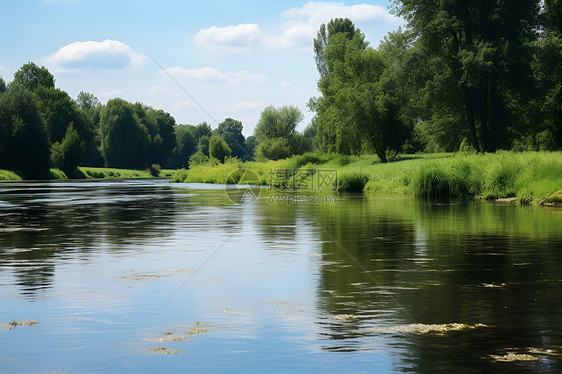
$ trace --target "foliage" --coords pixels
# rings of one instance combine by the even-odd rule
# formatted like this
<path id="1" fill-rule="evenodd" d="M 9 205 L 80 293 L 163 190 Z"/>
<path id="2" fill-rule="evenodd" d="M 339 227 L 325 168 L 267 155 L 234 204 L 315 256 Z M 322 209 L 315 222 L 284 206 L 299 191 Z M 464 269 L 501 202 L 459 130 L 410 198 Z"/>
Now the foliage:
<path id="1" fill-rule="evenodd" d="M 67 129 L 64 137 L 60 143 L 58 141 L 54 143 L 51 149 L 51 159 L 53 166 L 60 169 L 70 176 L 76 169 L 81 162 L 86 152 L 86 146 L 76 130 L 74 128 L 72 122 Z"/>
<path id="2" fill-rule="evenodd" d="M 100 121 L 101 145 L 102 154 L 108 167 L 129 168 L 141 167 L 145 166 L 145 153 L 150 143 L 149 132 L 147 128 L 140 121 L 134 109 L 133 105 L 121 99 L 113 99 L 108 102 L 102 113 Z"/>
<path id="3" fill-rule="evenodd" d="M 54 88 L 55 86 L 55 81 L 54 77 L 44 66 L 40 67 L 32 62 L 28 62 L 21 67 L 14 75 L 14 80 L 10 83 L 13 85 L 20 85 L 31 91 L 33 91 L 39 87 Z"/>
<path id="4" fill-rule="evenodd" d="M 151 176 L 156 178 L 160 176 L 161 168 L 162 167 L 158 164 L 152 164 L 149 168 L 148 170 Z"/>
<path id="5" fill-rule="evenodd" d="M 291 153 L 291 151 L 288 139 L 281 137 L 275 138 L 266 138 L 261 142 L 259 144 L 256 149 L 256 158 L 259 160 L 276 160 L 288 158 Z"/>
<path id="6" fill-rule="evenodd" d="M 262 112 L 259 120 L 256 126 L 254 134 L 260 143 L 266 139 L 281 138 L 289 139 L 294 133 L 295 135 L 297 125 L 302 121 L 304 117 L 300 109 L 294 106 L 284 106 L 280 107 L 268 106 Z"/>
<path id="7" fill-rule="evenodd" d="M 226 158 L 231 156 L 232 152 L 230 148 L 223 138 L 219 135 L 212 135 L 209 142 L 209 155 L 214 158 L 218 160 L 222 163 L 224 163 Z"/>
<path id="8" fill-rule="evenodd" d="M 331 26 L 335 30 L 325 35 L 326 26 L 322 25 L 315 43 L 317 53 L 316 58 L 320 76 L 318 87 L 323 96 L 309 102 L 309 107 L 315 110 L 317 115 L 315 119 L 318 144 L 323 151 L 347 154 L 357 154 L 374 151 L 384 163 L 387 159 L 387 152 L 392 150 L 396 154 L 409 136 L 410 129 L 400 112 L 405 100 L 400 92 L 395 78 L 396 70 L 384 48 L 377 50 L 368 47 L 360 30 L 356 30 L 350 20 L 332 20 L 333 25 L 339 23 L 346 25 L 341 32 L 337 32 L 338 28 Z"/>
<path id="9" fill-rule="evenodd" d="M 241 159 L 245 158 L 254 154 L 248 150 L 245 143 L 245 139 L 242 133 L 243 127 L 242 122 L 231 118 L 227 118 L 219 124 L 216 132 L 225 140 L 228 146 L 232 151 L 232 155 Z"/>
<path id="10" fill-rule="evenodd" d="M 35 97 L 30 91 L 20 85 L 11 85 L 9 90 L 0 96 L 0 168 L 21 172 L 25 178 L 43 178 L 47 176 L 49 169 L 49 144 L 43 121 L 41 117 Z"/>
<path id="11" fill-rule="evenodd" d="M 195 140 L 194 130 L 195 128 L 194 126 L 186 125 L 179 125 L 175 127 L 176 145 L 173 151 L 172 156 L 170 163 L 171 167 L 176 169 L 188 167 L 188 163 L 190 156 L 196 152 L 197 144 Z"/>
<path id="12" fill-rule="evenodd" d="M 0 95 L 4 93 L 5 91 L 6 93 L 7 88 L 6 84 L 3 78 L 0 75 Z"/>

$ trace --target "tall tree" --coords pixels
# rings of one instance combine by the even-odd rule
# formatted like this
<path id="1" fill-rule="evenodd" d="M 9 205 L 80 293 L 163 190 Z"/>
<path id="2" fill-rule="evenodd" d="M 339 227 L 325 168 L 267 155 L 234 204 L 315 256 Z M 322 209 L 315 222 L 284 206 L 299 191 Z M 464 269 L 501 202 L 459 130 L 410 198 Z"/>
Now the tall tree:
<path id="1" fill-rule="evenodd" d="M 451 114 L 456 115 L 458 106 L 463 109 L 459 117 L 465 124 L 472 146 L 477 150 L 491 151 L 507 145 L 501 141 L 507 139 L 509 123 L 518 120 L 517 111 L 521 106 L 521 102 L 530 99 L 526 96 L 530 91 L 523 88 L 535 86 L 530 65 L 532 55 L 531 42 L 536 39 L 540 0 L 514 2 L 481 0 L 472 2 L 447 0 L 437 2 L 429 0 L 395 0 L 395 12 L 404 17 L 417 38 L 416 42 L 425 55 L 425 66 L 428 73 L 421 89 L 431 95 L 436 92 L 442 100 L 433 100 Z"/>
<path id="2" fill-rule="evenodd" d="M 14 75 L 14 79 L 11 84 L 17 84 L 21 85 L 29 90 L 33 91 L 40 86 L 47 87 L 55 87 L 55 80 L 53 75 L 43 66 L 40 67 L 33 62 L 29 62 L 23 65 Z"/>
<path id="3" fill-rule="evenodd" d="M 228 145 L 220 135 L 215 134 L 211 136 L 209 143 L 209 155 L 217 159 L 222 163 L 224 163 L 225 159 L 231 156 L 232 152 Z"/>
<path id="4" fill-rule="evenodd" d="M 6 92 L 7 88 L 6 84 L 3 78 L 1 76 L 0 78 L 0 95 L 5 92 Z"/>
<path id="5" fill-rule="evenodd" d="M 217 132 L 226 142 L 232 151 L 232 155 L 241 159 L 245 158 L 245 156 L 249 153 L 245 145 L 245 139 L 242 133 L 243 127 L 242 122 L 231 118 L 227 118 L 218 125 Z"/>
<path id="6" fill-rule="evenodd" d="M 296 128 L 303 119 L 304 117 L 299 108 L 295 106 L 284 106 L 280 107 L 268 106 L 262 112 L 259 120 L 254 131 L 255 136 L 260 142 L 268 138 L 284 138 L 288 139 L 296 132 Z"/>
<path id="7" fill-rule="evenodd" d="M 25 178 L 46 178 L 49 170 L 49 144 L 43 120 L 40 113 L 34 96 L 31 92 L 20 85 L 12 85 L 8 91 L 0 96 L 0 168 L 23 172 Z"/>
<path id="8" fill-rule="evenodd" d="M 114 99 L 109 101 L 102 112 L 100 121 L 101 143 L 101 148 L 102 154 L 108 167 L 128 168 L 142 168 L 147 166 L 144 153 L 150 141 L 148 129 L 142 125 L 135 111 L 133 104 L 127 102 L 121 99 Z"/>

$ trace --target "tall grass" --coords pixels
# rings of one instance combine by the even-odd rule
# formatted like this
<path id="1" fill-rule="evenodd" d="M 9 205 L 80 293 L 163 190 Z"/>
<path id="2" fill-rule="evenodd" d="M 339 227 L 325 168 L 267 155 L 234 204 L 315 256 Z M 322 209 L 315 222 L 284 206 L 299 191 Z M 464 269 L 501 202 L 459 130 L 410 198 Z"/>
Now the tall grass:
<path id="1" fill-rule="evenodd" d="M 270 169 L 279 168 L 311 169 L 316 170 L 323 169 L 338 170 L 339 191 L 385 192 L 413 194 L 421 198 L 431 199 L 468 198 L 474 197 L 491 199 L 510 197 L 517 197 L 524 203 L 538 202 L 543 201 L 551 194 L 562 189 L 562 152 L 499 152 L 492 154 L 443 153 L 439 154 L 405 155 L 397 161 L 382 164 L 378 157 L 370 155 L 354 156 L 306 154 L 279 161 L 255 162 L 233 162 L 213 166 L 199 165 L 190 170 L 178 172 L 173 180 L 185 182 L 225 183 L 229 175 L 238 169 L 249 168 L 259 176 L 261 184 L 267 184 Z"/>

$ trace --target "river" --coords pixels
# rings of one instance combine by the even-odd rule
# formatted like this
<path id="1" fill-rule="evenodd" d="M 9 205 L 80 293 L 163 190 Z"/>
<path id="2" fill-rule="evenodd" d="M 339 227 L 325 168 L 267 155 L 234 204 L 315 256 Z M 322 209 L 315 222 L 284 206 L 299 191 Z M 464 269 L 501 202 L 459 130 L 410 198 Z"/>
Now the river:
<path id="1" fill-rule="evenodd" d="M 429 203 L 399 196 L 334 195 L 324 199 L 272 201 L 263 190 L 257 199 L 235 204 L 230 200 L 245 190 L 227 190 L 222 185 L 174 184 L 161 180 L 128 180 L 120 181 L 13 182 L 0 185 L 0 373 L 61 372 L 230 372 L 385 373 L 389 372 L 444 373 L 519 372 L 556 373 L 562 371 L 562 209 L 505 205 L 479 201 Z"/>

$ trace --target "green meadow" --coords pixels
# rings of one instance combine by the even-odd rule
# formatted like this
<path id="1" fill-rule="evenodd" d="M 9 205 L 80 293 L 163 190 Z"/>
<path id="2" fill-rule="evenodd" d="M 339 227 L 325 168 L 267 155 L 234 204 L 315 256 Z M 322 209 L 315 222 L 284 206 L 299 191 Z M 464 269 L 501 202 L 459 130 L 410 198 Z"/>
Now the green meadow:
<path id="1" fill-rule="evenodd" d="M 457 153 L 447 153 L 404 155 L 392 162 L 383 163 L 375 156 L 370 155 L 356 156 L 348 156 L 310 153 L 276 161 L 256 162 L 242 162 L 235 160 L 228 161 L 223 164 L 205 164 L 197 165 L 188 170 L 179 170 L 172 177 L 172 182 L 199 183 L 244 183 L 242 169 L 251 169 L 259 178 L 259 184 L 268 185 L 268 173 L 273 169 L 286 169 L 315 170 L 326 169 L 337 170 L 338 182 L 334 189 L 344 192 L 389 193 L 409 194 L 424 199 L 477 198 L 490 199 L 515 198 L 522 203 L 542 203 L 557 199 L 556 192 L 562 190 L 562 152 L 511 152 L 501 151 L 496 153 L 479 154 Z"/>

